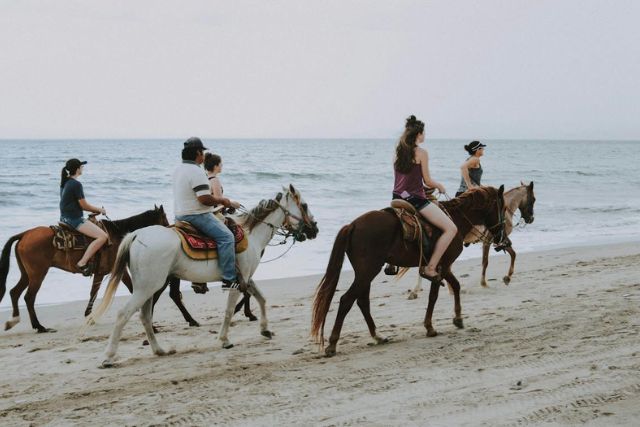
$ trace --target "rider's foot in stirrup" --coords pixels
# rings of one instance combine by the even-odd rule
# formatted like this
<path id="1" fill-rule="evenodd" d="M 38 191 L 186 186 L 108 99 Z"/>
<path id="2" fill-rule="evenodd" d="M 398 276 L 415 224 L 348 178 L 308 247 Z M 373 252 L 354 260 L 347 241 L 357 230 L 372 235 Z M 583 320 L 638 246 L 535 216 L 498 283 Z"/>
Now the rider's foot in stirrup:
<path id="1" fill-rule="evenodd" d="M 234 280 L 222 279 L 222 287 L 221 287 L 223 291 L 227 291 L 230 289 L 237 289 L 240 287 L 240 283 L 236 280 Z"/>

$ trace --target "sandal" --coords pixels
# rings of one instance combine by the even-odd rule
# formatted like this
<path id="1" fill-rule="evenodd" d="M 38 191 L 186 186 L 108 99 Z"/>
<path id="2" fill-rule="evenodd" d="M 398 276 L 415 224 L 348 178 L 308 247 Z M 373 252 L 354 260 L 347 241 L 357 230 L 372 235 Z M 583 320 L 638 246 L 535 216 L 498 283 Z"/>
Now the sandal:
<path id="1" fill-rule="evenodd" d="M 92 263 L 88 263 L 83 266 L 76 265 L 79 270 L 82 274 L 83 276 L 88 277 L 93 275 L 93 269 L 94 271 L 93 265 Z"/>

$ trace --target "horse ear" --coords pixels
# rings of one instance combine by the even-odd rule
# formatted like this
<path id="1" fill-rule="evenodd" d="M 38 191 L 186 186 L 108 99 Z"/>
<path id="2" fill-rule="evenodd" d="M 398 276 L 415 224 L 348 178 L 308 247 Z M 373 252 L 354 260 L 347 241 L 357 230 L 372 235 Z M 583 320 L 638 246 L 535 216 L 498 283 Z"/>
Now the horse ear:
<path id="1" fill-rule="evenodd" d="M 164 212 L 164 209 L 162 203 L 159 207 L 159 210 L 162 212 Z"/>
<path id="2" fill-rule="evenodd" d="M 296 194 L 296 191 L 292 184 L 290 184 L 289 189 L 292 194 Z"/>
<path id="3" fill-rule="evenodd" d="M 529 185 L 529 187 L 532 191 L 533 190 L 534 184 L 534 183 L 532 180 Z"/>
<path id="4" fill-rule="evenodd" d="M 521 186 L 525 186 L 527 184 L 523 183 L 525 182 L 521 180 L 520 182 Z"/>
<path id="5" fill-rule="evenodd" d="M 500 196 L 502 196 L 504 192 L 504 184 L 500 186 L 498 192 Z"/>
<path id="6" fill-rule="evenodd" d="M 154 210 L 157 210 L 158 208 L 156 204 L 154 204 Z"/>

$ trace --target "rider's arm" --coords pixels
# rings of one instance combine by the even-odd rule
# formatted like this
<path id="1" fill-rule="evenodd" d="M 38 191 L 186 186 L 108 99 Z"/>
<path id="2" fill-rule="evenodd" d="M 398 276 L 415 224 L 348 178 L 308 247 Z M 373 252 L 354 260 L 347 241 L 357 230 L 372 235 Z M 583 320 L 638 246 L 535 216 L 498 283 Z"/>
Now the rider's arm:
<path id="1" fill-rule="evenodd" d="M 428 186 L 432 188 L 437 188 L 440 193 L 445 193 L 446 191 L 443 185 L 438 182 L 434 180 L 430 177 L 428 162 L 428 155 L 426 151 L 420 148 L 416 148 L 416 157 L 419 162 L 421 166 L 422 174 L 424 183 Z"/>
<path id="2" fill-rule="evenodd" d="M 228 207 L 231 205 L 231 201 L 227 198 L 223 197 L 218 198 L 213 196 L 210 194 L 205 194 L 203 195 L 197 196 L 198 201 L 204 205 L 209 206 L 214 206 L 220 204 L 225 205 L 223 206 Z"/>
<path id="3" fill-rule="evenodd" d="M 472 188 L 476 186 L 471 180 L 469 173 L 469 169 L 477 167 L 478 160 L 475 156 L 466 160 L 461 166 L 461 174 L 468 188 Z"/>
<path id="4" fill-rule="evenodd" d="M 81 208 L 85 211 L 87 211 L 98 214 L 103 213 L 103 209 L 102 208 L 98 208 L 90 204 L 83 198 L 84 199 L 79 199 L 78 202 Z"/>

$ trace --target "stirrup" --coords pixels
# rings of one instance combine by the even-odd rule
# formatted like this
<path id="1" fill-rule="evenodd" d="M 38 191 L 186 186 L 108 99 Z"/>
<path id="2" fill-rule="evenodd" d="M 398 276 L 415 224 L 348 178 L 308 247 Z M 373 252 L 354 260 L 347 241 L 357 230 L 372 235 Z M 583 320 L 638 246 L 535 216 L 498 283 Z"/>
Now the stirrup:
<path id="1" fill-rule="evenodd" d="M 207 283 L 202 283 L 192 282 L 191 286 L 195 293 L 200 294 L 204 294 L 209 291 L 209 289 L 207 285 Z"/>
<path id="2" fill-rule="evenodd" d="M 83 266 L 79 266 L 76 264 L 77 267 L 83 276 L 88 277 L 92 276 L 94 272 L 94 266 L 92 262 L 89 262 Z"/>

